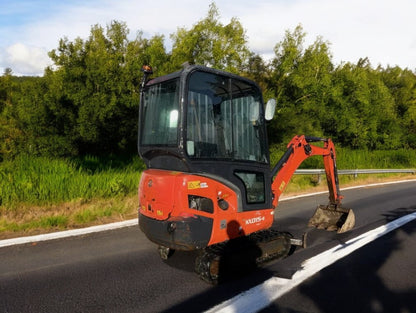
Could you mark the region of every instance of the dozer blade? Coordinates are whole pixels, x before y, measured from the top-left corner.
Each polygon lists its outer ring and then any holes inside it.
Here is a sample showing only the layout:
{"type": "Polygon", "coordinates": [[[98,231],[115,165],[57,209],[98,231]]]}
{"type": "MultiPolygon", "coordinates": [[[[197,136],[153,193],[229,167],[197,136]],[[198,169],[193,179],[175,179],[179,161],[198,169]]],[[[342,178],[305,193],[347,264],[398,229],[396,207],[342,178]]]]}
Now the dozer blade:
{"type": "Polygon", "coordinates": [[[320,205],[317,209],[312,217],[309,221],[308,226],[311,227],[315,227],[319,229],[324,229],[328,231],[337,231],[337,233],[342,233],[350,230],[354,227],[355,223],[355,215],[351,209],[343,208],[339,206],[324,205],[320,205]]]}

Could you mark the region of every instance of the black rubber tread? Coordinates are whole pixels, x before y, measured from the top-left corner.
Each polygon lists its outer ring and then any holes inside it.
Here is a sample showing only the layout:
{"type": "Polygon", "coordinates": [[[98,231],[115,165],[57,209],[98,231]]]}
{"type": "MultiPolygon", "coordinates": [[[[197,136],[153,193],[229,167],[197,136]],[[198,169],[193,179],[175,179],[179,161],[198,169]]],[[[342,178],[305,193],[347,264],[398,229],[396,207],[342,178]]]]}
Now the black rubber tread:
{"type": "Polygon", "coordinates": [[[226,280],[231,276],[249,271],[269,261],[287,256],[291,248],[290,240],[291,236],[287,233],[280,232],[273,229],[268,229],[250,234],[250,235],[207,247],[201,250],[195,262],[195,270],[199,277],[206,282],[214,285],[226,280]]]}
{"type": "Polygon", "coordinates": [[[225,243],[221,243],[202,249],[196,259],[195,264],[195,270],[199,277],[206,282],[214,285],[218,284],[220,275],[219,270],[219,263],[221,260],[221,256],[225,247],[225,243]],[[210,267],[218,265],[218,270],[217,271],[213,268],[210,267]],[[214,264],[215,261],[217,264],[214,264]]]}

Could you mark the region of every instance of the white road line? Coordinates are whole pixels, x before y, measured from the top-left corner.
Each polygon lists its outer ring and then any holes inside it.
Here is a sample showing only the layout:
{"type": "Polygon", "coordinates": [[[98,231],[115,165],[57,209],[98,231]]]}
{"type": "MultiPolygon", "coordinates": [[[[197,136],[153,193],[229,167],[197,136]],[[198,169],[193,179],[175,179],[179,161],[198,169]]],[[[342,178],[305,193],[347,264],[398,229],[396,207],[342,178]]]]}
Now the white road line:
{"type": "Polygon", "coordinates": [[[411,214],[404,216],[389,223],[372,230],[348,241],[311,258],[302,263],[302,269],[296,272],[291,279],[287,279],[275,277],[268,279],[263,283],[220,304],[205,312],[208,313],[247,313],[256,312],[266,307],[272,302],[276,300],[324,268],[330,265],[376,239],[415,219],[416,219],[416,212],[411,214]]]}
{"type": "MultiPolygon", "coordinates": [[[[416,179],[407,179],[409,180],[404,180],[388,182],[376,183],[364,185],[352,186],[339,189],[342,191],[372,187],[384,186],[387,185],[404,183],[411,182],[416,182],[416,179]]],[[[302,194],[293,196],[291,196],[286,197],[284,196],[278,200],[281,202],[287,200],[291,200],[306,197],[322,194],[328,193],[328,191],[322,191],[318,192],[310,193],[306,194],[302,194]]]]}
{"type": "MultiPolygon", "coordinates": [[[[46,234],[16,238],[8,239],[4,240],[0,240],[0,248],[9,246],[50,240],[83,235],[98,232],[111,230],[126,227],[133,226],[138,224],[138,220],[136,219],[126,221],[102,225],[79,229],[58,232],[46,234]]],[[[349,187],[341,189],[342,190],[356,189],[368,187],[382,186],[384,185],[402,183],[411,182],[416,180],[401,180],[403,181],[390,182],[373,184],[349,187]]],[[[321,194],[328,193],[328,191],[321,191],[323,192],[318,192],[287,197],[283,197],[279,200],[280,202],[285,201],[321,194]]]]}
{"type": "Polygon", "coordinates": [[[15,238],[3,240],[0,241],[0,248],[15,245],[31,243],[51,240],[83,235],[93,233],[111,230],[121,228],[137,225],[139,220],[133,219],[120,222],[89,227],[87,228],[77,229],[64,231],[25,237],[15,238]]]}

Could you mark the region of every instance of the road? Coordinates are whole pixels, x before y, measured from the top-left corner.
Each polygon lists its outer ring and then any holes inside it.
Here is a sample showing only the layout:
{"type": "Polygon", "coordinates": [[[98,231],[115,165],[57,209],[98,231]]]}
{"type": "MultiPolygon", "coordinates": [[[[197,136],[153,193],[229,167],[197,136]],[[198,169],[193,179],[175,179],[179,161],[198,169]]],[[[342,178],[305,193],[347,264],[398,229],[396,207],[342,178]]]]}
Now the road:
{"type": "MultiPolygon", "coordinates": [[[[137,226],[71,238],[0,248],[0,312],[198,312],[206,310],[255,286],[275,276],[289,278],[300,269],[303,261],[328,249],[397,218],[416,211],[416,181],[405,183],[344,191],[344,206],[353,208],[356,216],[356,226],[353,231],[339,235],[319,230],[309,230],[306,249],[300,249],[286,259],[273,262],[264,267],[215,287],[202,282],[193,272],[194,252],[176,253],[166,262],[160,260],[154,245],[145,238],[137,226]]],[[[380,238],[321,271],[264,308],[265,312],[415,312],[414,300],[416,296],[416,222],[414,221],[380,238]]],[[[307,230],[305,226],[316,205],[327,202],[327,195],[321,195],[281,202],[276,213],[276,226],[297,236],[301,235],[307,230]]]]}

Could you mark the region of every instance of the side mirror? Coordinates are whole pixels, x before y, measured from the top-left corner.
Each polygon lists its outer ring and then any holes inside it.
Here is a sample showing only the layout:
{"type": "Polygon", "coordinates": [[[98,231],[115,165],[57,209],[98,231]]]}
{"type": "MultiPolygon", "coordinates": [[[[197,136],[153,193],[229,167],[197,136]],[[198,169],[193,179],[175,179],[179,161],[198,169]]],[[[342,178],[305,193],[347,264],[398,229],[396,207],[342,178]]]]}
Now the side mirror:
{"type": "Polygon", "coordinates": [[[276,100],[274,99],[269,99],[267,103],[266,102],[265,113],[265,120],[267,121],[271,121],[273,118],[275,113],[276,107],[276,100]]]}

